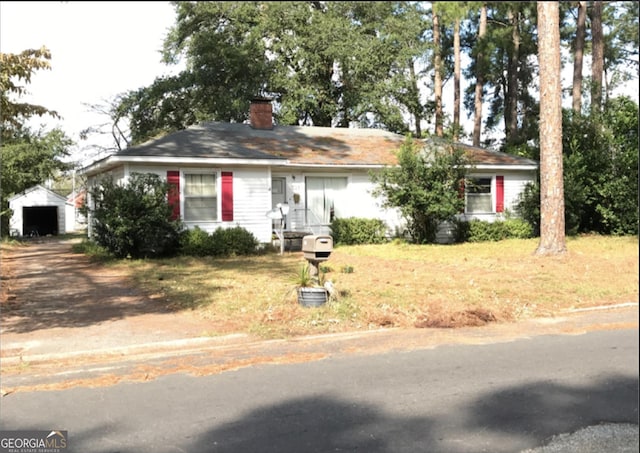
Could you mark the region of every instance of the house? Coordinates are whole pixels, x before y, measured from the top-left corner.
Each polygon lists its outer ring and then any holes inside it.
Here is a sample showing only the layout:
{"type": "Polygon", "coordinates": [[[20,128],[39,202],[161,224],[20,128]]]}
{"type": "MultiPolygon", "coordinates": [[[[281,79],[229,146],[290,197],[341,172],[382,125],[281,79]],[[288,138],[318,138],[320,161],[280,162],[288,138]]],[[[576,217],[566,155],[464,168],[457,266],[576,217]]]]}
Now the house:
{"type": "Polygon", "coordinates": [[[10,236],[40,236],[64,234],[69,231],[73,231],[74,224],[67,220],[69,209],[73,207],[67,202],[67,198],[41,185],[37,185],[13,196],[9,200],[9,206],[12,212],[9,225],[10,236]]]}
{"type": "Polygon", "coordinates": [[[86,189],[82,189],[78,191],[74,191],[67,196],[66,215],[66,222],[67,232],[71,232],[86,227],[86,220],[84,215],[82,212],[82,208],[84,204],[86,196],[86,189]]]}
{"type": "MultiPolygon", "coordinates": [[[[318,234],[329,234],[328,226],[334,217],[353,217],[378,218],[385,221],[391,233],[403,223],[397,210],[383,208],[380,200],[373,197],[370,173],[386,166],[397,164],[394,152],[399,149],[405,138],[400,135],[377,129],[338,128],[273,125],[271,102],[260,98],[251,103],[249,124],[212,122],[200,124],[121,151],[91,164],[83,170],[90,186],[106,176],[123,183],[134,172],[159,174],[172,186],[170,201],[174,207],[173,215],[190,228],[197,226],[210,232],[220,227],[242,226],[253,233],[260,242],[269,243],[281,221],[285,231],[318,234]],[[279,206],[285,207],[286,217],[278,219],[279,206]]],[[[513,206],[525,184],[534,180],[538,166],[535,161],[462,145],[471,152],[477,162],[474,193],[468,195],[464,218],[496,219],[513,206]]]]}

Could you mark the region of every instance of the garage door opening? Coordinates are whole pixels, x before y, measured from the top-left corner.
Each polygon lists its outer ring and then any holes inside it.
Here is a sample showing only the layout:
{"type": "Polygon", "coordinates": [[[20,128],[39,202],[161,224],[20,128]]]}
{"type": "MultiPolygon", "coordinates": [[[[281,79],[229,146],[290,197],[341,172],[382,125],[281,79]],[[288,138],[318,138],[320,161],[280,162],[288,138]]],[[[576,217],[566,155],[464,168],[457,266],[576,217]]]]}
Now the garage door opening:
{"type": "Polygon", "coordinates": [[[23,236],[35,236],[58,235],[58,207],[54,206],[39,206],[35,207],[23,207],[23,236]]]}

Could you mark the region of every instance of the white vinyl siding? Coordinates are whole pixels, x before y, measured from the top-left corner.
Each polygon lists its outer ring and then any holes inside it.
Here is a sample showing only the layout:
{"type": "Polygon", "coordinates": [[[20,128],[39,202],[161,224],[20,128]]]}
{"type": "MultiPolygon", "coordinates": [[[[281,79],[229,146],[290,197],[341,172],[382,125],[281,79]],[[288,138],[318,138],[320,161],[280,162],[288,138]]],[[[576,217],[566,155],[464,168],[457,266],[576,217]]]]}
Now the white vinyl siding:
{"type": "Polygon", "coordinates": [[[241,226],[252,232],[260,242],[266,243],[271,241],[272,228],[271,219],[265,215],[271,208],[271,195],[269,189],[271,185],[271,176],[268,169],[260,168],[237,168],[233,170],[234,212],[234,221],[228,226],[241,226]]]}

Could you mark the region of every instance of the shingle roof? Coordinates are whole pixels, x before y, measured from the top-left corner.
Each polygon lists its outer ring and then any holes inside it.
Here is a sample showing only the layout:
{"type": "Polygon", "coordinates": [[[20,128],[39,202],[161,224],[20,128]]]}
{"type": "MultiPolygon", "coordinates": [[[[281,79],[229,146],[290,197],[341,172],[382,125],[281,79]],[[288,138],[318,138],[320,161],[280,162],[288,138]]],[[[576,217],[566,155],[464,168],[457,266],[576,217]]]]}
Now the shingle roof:
{"type": "Polygon", "coordinates": [[[355,129],[319,127],[285,126],[276,126],[272,129],[255,129],[247,124],[210,122],[194,126],[119,152],[117,156],[178,157],[208,157],[250,159],[289,159],[292,163],[309,164],[392,164],[394,160],[394,150],[398,149],[404,138],[399,135],[376,129],[355,129]]]}
{"type": "MultiPolygon", "coordinates": [[[[379,129],[339,128],[295,126],[275,126],[271,129],[254,129],[249,124],[209,122],[200,124],[118,152],[115,156],[158,157],[257,159],[266,160],[273,159],[288,160],[290,165],[397,165],[395,154],[405,140],[404,136],[379,129]]],[[[466,145],[458,145],[472,153],[475,162],[491,165],[537,165],[535,161],[466,145]]],[[[438,142],[429,139],[424,142],[429,146],[438,142]]]]}
{"type": "MultiPolygon", "coordinates": [[[[473,162],[477,165],[504,166],[538,166],[537,162],[527,158],[521,157],[470,145],[459,143],[455,143],[456,148],[464,150],[470,157],[473,162]]],[[[423,140],[427,148],[434,147],[452,147],[450,143],[442,139],[435,137],[431,137],[423,140]]]]}

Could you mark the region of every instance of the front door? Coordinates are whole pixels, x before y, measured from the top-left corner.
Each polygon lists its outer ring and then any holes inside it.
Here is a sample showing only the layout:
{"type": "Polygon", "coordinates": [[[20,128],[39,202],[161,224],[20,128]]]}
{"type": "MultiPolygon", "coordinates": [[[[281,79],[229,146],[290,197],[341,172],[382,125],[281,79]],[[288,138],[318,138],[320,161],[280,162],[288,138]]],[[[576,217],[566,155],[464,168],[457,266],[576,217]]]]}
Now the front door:
{"type": "MultiPolygon", "coordinates": [[[[277,204],[279,203],[286,204],[286,178],[282,177],[272,177],[272,208],[276,208],[277,204]]],[[[280,229],[280,220],[273,219],[272,227],[275,229],[280,229]]],[[[283,226],[286,228],[286,225],[283,226]]]]}

